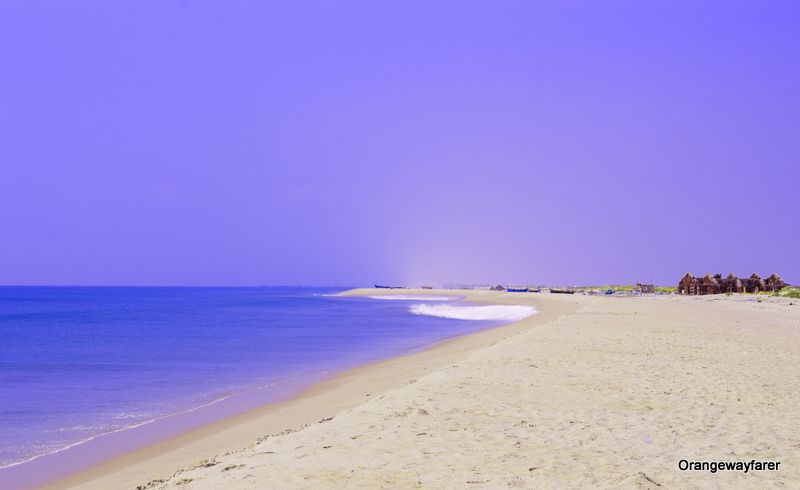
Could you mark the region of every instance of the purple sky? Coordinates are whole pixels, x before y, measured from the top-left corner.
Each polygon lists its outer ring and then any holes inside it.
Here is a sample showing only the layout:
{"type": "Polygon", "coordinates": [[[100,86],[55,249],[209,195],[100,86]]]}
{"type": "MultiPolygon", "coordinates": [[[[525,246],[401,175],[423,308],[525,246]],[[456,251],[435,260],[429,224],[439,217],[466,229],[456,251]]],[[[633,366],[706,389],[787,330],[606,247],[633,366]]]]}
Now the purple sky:
{"type": "Polygon", "coordinates": [[[219,285],[297,284],[344,285],[483,282],[590,283],[649,281],[673,284],[686,272],[780,273],[790,282],[800,282],[798,197],[800,124],[800,13],[797,2],[638,2],[455,2],[65,1],[2,0],[0,8],[0,284],[219,285]]]}

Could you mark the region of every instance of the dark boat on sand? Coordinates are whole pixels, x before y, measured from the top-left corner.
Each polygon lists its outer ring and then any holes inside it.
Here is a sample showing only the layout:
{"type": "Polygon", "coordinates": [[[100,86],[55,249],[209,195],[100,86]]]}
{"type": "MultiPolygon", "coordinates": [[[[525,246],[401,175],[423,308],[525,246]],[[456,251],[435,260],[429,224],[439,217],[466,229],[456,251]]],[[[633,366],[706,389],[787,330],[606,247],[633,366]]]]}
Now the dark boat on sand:
{"type": "Polygon", "coordinates": [[[562,289],[550,289],[550,293],[559,294],[574,294],[574,290],[562,289]]]}
{"type": "Polygon", "coordinates": [[[405,289],[404,287],[392,286],[379,285],[375,284],[374,287],[378,289],[405,289]]]}
{"type": "Polygon", "coordinates": [[[528,292],[528,288],[510,288],[510,287],[505,290],[508,292],[528,292]]]}

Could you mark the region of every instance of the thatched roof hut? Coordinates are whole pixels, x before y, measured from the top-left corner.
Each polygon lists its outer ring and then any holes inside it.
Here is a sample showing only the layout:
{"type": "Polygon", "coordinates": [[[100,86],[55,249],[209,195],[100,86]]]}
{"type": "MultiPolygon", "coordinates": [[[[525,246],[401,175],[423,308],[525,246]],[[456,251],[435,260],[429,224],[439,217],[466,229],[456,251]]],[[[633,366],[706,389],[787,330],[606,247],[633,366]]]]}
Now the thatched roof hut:
{"type": "Polygon", "coordinates": [[[683,278],[679,281],[678,288],[678,294],[691,295],[698,294],[698,282],[696,278],[692,274],[687,272],[683,278]]]}
{"type": "Polygon", "coordinates": [[[730,273],[726,278],[722,280],[722,288],[723,292],[732,293],[739,293],[744,292],[744,287],[742,282],[734,273],[730,273]]]}
{"type": "Polygon", "coordinates": [[[720,281],[721,275],[719,274],[713,276],[710,274],[706,274],[698,283],[699,294],[703,295],[708,294],[717,294],[721,292],[721,286],[720,281]]]}
{"type": "Polygon", "coordinates": [[[745,288],[746,292],[752,293],[756,293],[766,290],[766,283],[758,274],[754,273],[746,280],[745,284],[745,288]]]}
{"type": "Polygon", "coordinates": [[[503,287],[502,285],[498,285],[489,289],[496,291],[505,291],[505,287],[503,287]]]}
{"type": "Polygon", "coordinates": [[[765,281],[766,290],[771,291],[778,291],[785,287],[786,283],[782,279],[777,273],[772,273],[765,281]]]}

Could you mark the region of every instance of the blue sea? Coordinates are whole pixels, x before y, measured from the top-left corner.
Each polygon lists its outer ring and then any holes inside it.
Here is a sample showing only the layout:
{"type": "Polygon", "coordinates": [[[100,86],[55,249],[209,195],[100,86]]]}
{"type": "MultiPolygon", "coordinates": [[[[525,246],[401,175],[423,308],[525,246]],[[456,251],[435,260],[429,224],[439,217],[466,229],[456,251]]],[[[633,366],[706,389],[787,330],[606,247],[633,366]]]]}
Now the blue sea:
{"type": "Polygon", "coordinates": [[[424,348],[440,340],[497,325],[524,316],[524,312],[465,305],[456,298],[361,298],[332,296],[338,289],[284,288],[28,287],[0,287],[0,467],[21,463],[106,434],[137,426],[257,390],[265,404],[281,387],[331,375],[348,368],[424,348]]]}

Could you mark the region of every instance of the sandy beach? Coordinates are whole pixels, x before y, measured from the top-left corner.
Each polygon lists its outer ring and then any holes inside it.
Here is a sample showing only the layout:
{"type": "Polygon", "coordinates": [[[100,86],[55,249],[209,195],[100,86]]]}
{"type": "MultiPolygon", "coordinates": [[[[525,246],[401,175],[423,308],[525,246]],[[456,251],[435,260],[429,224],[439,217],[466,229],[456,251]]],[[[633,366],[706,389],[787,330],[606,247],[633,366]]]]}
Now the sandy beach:
{"type": "Polygon", "coordinates": [[[0,207],[0,490],[319,489],[800,489],[800,274],[798,217],[800,100],[800,1],[689,2],[437,1],[433,2],[153,1],[0,1],[0,132],[3,136],[0,207]]]}
{"type": "MultiPolygon", "coordinates": [[[[800,301],[765,297],[759,303],[753,295],[607,297],[470,291],[462,294],[474,302],[535,305],[540,313],[520,322],[443,342],[428,350],[358,368],[321,383],[292,400],[274,404],[139,451],[55,483],[51,488],[595,488],[800,488],[800,335],[800,301]],[[679,461],[780,461],[777,471],[692,471],[679,469],[679,461]]],[[[449,294],[453,291],[403,290],[403,294],[449,294]]],[[[351,291],[345,294],[375,294],[372,289],[351,291]]]]}

